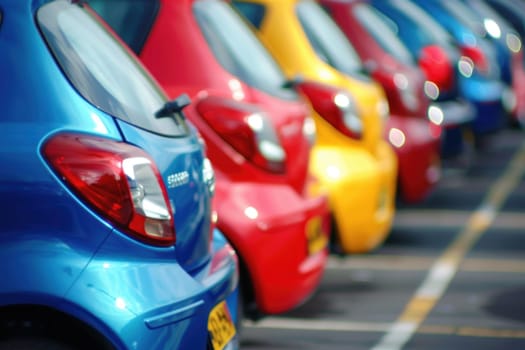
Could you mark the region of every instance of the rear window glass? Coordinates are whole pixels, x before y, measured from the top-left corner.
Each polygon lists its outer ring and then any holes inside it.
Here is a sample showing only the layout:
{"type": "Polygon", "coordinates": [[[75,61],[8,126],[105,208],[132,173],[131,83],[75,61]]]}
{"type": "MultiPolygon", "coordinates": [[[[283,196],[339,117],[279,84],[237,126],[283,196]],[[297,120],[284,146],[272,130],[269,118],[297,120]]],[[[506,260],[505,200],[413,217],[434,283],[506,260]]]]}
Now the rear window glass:
{"type": "Polygon", "coordinates": [[[296,8],[297,15],[305,34],[317,55],[322,60],[334,68],[348,75],[354,75],[363,73],[363,66],[362,61],[353,47],[344,34],[321,6],[313,1],[299,1],[296,8]]]}
{"type": "Polygon", "coordinates": [[[143,47],[157,15],[160,6],[158,1],[152,0],[88,0],[89,5],[100,15],[135,53],[139,53],[143,47]]]}
{"type": "Polygon", "coordinates": [[[174,114],[167,118],[156,118],[154,114],[166,104],[166,98],[164,94],[127,48],[123,47],[90,12],[80,5],[73,5],[64,1],[57,1],[42,6],[37,13],[37,22],[48,44],[58,63],[72,84],[84,98],[103,111],[138,127],[166,136],[179,136],[187,134],[188,130],[182,114],[174,114]]]}
{"type": "Polygon", "coordinates": [[[388,20],[368,4],[363,3],[355,6],[354,8],[354,12],[359,22],[373,37],[384,50],[401,62],[410,65],[414,64],[413,56],[389,25],[388,20]]]}
{"type": "Polygon", "coordinates": [[[283,98],[294,99],[298,97],[293,90],[285,87],[286,77],[274,59],[257,37],[255,33],[247,26],[242,16],[238,13],[225,2],[221,1],[210,1],[202,0],[194,3],[193,10],[200,28],[215,57],[226,70],[251,86],[271,94],[283,98]]]}
{"type": "Polygon", "coordinates": [[[389,2],[381,1],[374,1],[373,3],[378,12],[385,16],[393,26],[393,29],[401,40],[407,45],[414,57],[419,57],[420,51],[426,46],[437,44],[444,47],[451,47],[453,42],[452,37],[423,10],[417,6],[404,0],[400,1],[393,0],[389,2]]]}
{"type": "Polygon", "coordinates": [[[251,3],[247,3],[240,1],[233,1],[232,3],[235,8],[246,17],[247,20],[256,28],[260,29],[263,20],[265,15],[266,9],[264,5],[260,4],[251,3]]]}

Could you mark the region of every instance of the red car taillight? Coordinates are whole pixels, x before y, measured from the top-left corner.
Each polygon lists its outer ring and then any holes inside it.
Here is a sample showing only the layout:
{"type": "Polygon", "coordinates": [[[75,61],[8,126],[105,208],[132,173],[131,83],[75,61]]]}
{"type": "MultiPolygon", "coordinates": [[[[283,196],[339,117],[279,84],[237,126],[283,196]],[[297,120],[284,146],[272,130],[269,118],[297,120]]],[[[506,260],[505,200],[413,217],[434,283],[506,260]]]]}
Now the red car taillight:
{"type": "Polygon", "coordinates": [[[91,208],[124,232],[146,243],[161,246],[167,246],[175,244],[175,231],[173,217],[166,190],[159,172],[153,161],[143,150],[125,143],[88,135],[67,133],[54,136],[43,145],[43,154],[52,168],[74,193],[84,200],[91,208]]]}
{"type": "Polygon", "coordinates": [[[453,88],[455,76],[454,68],[446,51],[442,47],[435,45],[430,45],[422,48],[419,58],[419,64],[421,68],[425,73],[427,77],[427,80],[435,84],[440,91],[448,91],[453,88]]]}
{"type": "Polygon", "coordinates": [[[461,46],[461,52],[462,56],[469,58],[472,62],[474,66],[479,72],[483,73],[487,73],[489,70],[489,62],[485,54],[481,49],[477,47],[467,46],[461,46]]]}
{"type": "Polygon", "coordinates": [[[307,81],[300,82],[295,85],[297,89],[307,97],[316,112],[340,132],[354,139],[361,139],[363,132],[363,123],[358,113],[356,104],[352,97],[347,93],[337,88],[314,82],[307,81]]]}
{"type": "Polygon", "coordinates": [[[212,129],[233,148],[249,161],[262,168],[275,173],[284,173],[286,154],[277,136],[277,132],[268,117],[256,107],[251,105],[243,104],[233,100],[210,96],[199,101],[196,106],[198,112],[212,129]]]}

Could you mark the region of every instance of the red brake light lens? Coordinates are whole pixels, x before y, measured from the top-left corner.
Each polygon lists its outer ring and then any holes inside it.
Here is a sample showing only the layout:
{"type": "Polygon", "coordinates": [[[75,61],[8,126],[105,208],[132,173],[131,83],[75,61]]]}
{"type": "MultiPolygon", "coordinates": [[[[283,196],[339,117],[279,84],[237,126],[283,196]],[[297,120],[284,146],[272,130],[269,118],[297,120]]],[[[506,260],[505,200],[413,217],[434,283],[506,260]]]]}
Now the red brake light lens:
{"type": "Polygon", "coordinates": [[[489,70],[489,63],[485,54],[481,49],[477,47],[467,46],[461,46],[461,54],[466,57],[473,61],[474,67],[478,69],[482,73],[487,73],[489,70]]]}
{"type": "Polygon", "coordinates": [[[363,123],[357,111],[355,102],[351,96],[345,92],[333,87],[323,84],[308,81],[297,83],[296,87],[301,93],[307,97],[316,112],[340,132],[354,139],[361,139],[363,132],[363,123]]]}
{"type": "Polygon", "coordinates": [[[435,84],[439,90],[448,91],[454,87],[455,72],[453,66],[447,53],[442,47],[434,45],[430,45],[422,48],[419,58],[419,65],[426,75],[428,80],[435,84]]]}
{"type": "Polygon", "coordinates": [[[240,103],[230,99],[224,99],[219,97],[209,96],[199,101],[196,106],[198,112],[212,129],[233,148],[245,158],[260,167],[275,173],[284,173],[286,154],[277,136],[277,132],[267,116],[254,106],[240,103]]]}
{"type": "Polygon", "coordinates": [[[159,172],[153,161],[143,150],[125,143],[103,138],[80,134],[58,134],[47,141],[43,147],[43,154],[53,169],[75,194],[83,199],[89,206],[124,232],[143,242],[160,246],[168,246],[175,244],[175,231],[173,217],[166,190],[159,172]]]}

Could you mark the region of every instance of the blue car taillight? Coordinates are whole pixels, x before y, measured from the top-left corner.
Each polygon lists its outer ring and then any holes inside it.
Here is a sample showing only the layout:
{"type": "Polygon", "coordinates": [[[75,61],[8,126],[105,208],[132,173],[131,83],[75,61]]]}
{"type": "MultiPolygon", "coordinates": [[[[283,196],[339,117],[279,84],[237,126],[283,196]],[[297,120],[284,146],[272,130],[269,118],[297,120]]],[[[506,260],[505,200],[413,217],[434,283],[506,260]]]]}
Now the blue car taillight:
{"type": "Polygon", "coordinates": [[[175,230],[172,212],[166,189],[155,163],[143,150],[125,143],[99,137],[81,134],[64,133],[54,136],[44,144],[42,152],[51,167],[74,193],[84,200],[90,207],[121,230],[135,238],[146,243],[159,246],[169,246],[175,243],[175,230]]]}

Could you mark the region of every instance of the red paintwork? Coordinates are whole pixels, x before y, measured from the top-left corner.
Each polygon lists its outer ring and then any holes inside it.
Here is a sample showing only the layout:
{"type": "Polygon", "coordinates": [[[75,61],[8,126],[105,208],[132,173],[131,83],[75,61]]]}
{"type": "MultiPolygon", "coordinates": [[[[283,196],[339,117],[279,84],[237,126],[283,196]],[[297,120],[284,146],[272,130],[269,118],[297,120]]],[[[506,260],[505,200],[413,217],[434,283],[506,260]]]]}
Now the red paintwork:
{"type": "Polygon", "coordinates": [[[512,121],[518,123],[519,126],[523,128],[525,127],[525,69],[524,52],[523,48],[517,53],[512,55],[512,73],[513,71],[512,87],[514,91],[516,100],[516,104],[514,108],[511,112],[512,121]]]}
{"type": "Polygon", "coordinates": [[[446,51],[441,47],[437,45],[429,45],[422,49],[418,62],[429,81],[434,82],[442,91],[449,91],[454,88],[454,81],[455,75],[453,65],[446,51]]]}
{"type": "Polygon", "coordinates": [[[182,93],[188,93],[193,102],[185,111],[206,142],[208,155],[214,166],[217,180],[214,204],[218,213],[218,226],[237,250],[241,263],[249,274],[241,276],[241,283],[250,280],[256,304],[259,311],[266,314],[280,313],[288,310],[303,302],[319,285],[328,253],[327,248],[309,257],[307,253],[305,230],[306,222],[314,216],[320,216],[327,237],[330,225],[327,199],[323,196],[308,196],[308,187],[313,180],[308,174],[310,145],[302,132],[303,123],[309,112],[308,106],[300,101],[281,100],[248,86],[223,69],[214,57],[193,16],[191,7],[194,0],[161,1],[161,8],[153,28],[139,57],[172,99],[182,93]],[[285,173],[279,174],[266,171],[248,161],[223,140],[199,115],[198,108],[210,95],[215,101],[223,99],[224,104],[238,104],[244,108],[264,111],[272,120],[287,156],[285,173]],[[247,207],[257,208],[258,217],[254,220],[243,213],[247,207]]]}
{"type": "Polygon", "coordinates": [[[390,132],[393,128],[400,129],[407,138],[401,147],[394,146],[399,162],[399,192],[402,199],[410,203],[421,201],[432,191],[439,178],[440,131],[438,126],[431,124],[427,117],[427,111],[430,103],[424,92],[425,76],[417,66],[411,66],[401,63],[383,49],[353,15],[352,7],[367,0],[320,0],[321,4],[329,9],[332,17],[350,40],[356,51],[366,65],[372,63],[371,76],[383,86],[389,102],[390,112],[390,117],[386,124],[385,136],[388,140],[390,132]],[[418,107],[414,110],[408,109],[402,101],[399,91],[394,82],[395,73],[402,73],[411,84],[415,85],[418,101],[418,107]]]}

